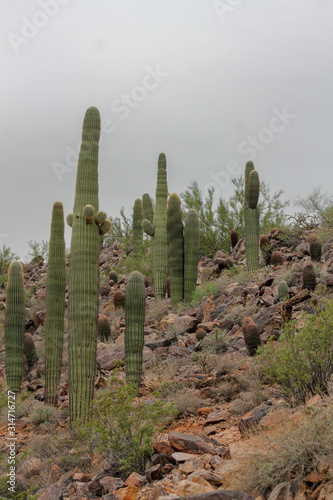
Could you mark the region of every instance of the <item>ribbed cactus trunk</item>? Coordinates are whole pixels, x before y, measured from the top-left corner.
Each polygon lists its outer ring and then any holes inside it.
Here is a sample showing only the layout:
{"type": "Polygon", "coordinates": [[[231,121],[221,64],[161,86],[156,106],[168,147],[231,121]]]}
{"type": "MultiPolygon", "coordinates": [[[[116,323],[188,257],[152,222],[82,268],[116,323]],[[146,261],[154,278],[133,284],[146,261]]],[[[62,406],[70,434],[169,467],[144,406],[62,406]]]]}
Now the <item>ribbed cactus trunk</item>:
{"type": "Polygon", "coordinates": [[[141,381],[144,339],[145,304],[145,292],[144,277],[137,271],[133,271],[129,277],[126,292],[125,327],[125,356],[126,378],[126,383],[131,383],[139,387],[141,381]]]}
{"type": "Polygon", "coordinates": [[[96,108],[92,107],[87,110],[83,123],[82,142],[79,156],[76,183],[76,191],[73,212],[73,216],[68,216],[67,220],[72,227],[70,274],[69,287],[69,401],[70,417],[72,422],[80,418],[86,419],[91,412],[94,387],[97,335],[97,328],[99,293],[99,258],[100,236],[110,230],[112,224],[106,218],[105,212],[99,212],[98,191],[98,145],[100,134],[100,117],[99,112],[96,108]]]}
{"type": "Polygon", "coordinates": [[[257,173],[254,169],[253,162],[247,162],[245,169],[245,190],[244,209],[245,231],[245,236],[246,258],[248,270],[251,271],[257,270],[259,266],[259,210],[257,204],[258,204],[259,190],[259,178],[257,173]]]}
{"type": "Polygon", "coordinates": [[[199,256],[200,238],[199,216],[197,210],[192,208],[187,213],[184,231],[184,300],[187,304],[192,300],[194,291],[195,291],[197,279],[197,273],[199,256]]]}
{"type": "Polygon", "coordinates": [[[61,371],[63,346],[64,330],[65,291],[66,281],[65,242],[64,237],[64,219],[63,204],[60,202],[55,202],[53,206],[51,226],[51,232],[49,244],[49,252],[47,276],[46,291],[46,313],[45,336],[45,400],[47,404],[57,406],[59,384],[61,371]]]}
{"type": "Polygon", "coordinates": [[[181,204],[180,197],[174,193],[170,195],[168,202],[167,215],[167,231],[168,253],[168,262],[170,282],[170,293],[172,306],[174,307],[179,303],[183,301],[184,295],[184,241],[182,215],[181,204]]]}
{"type": "Polygon", "coordinates": [[[165,154],[161,153],[159,156],[158,165],[155,212],[153,221],[154,229],[153,260],[153,273],[155,296],[157,299],[161,299],[165,298],[166,290],[166,284],[168,271],[167,266],[167,231],[166,227],[167,207],[168,190],[167,183],[166,160],[165,154]]]}
{"type": "Polygon", "coordinates": [[[134,204],[133,211],[133,257],[136,258],[142,256],[143,250],[143,227],[142,229],[143,215],[142,203],[141,199],[136,199],[134,204]]]}
{"type": "Polygon", "coordinates": [[[144,218],[145,219],[149,220],[152,224],[153,223],[154,211],[152,201],[150,196],[148,193],[144,193],[142,197],[143,214],[144,218]]]}
{"type": "Polygon", "coordinates": [[[13,261],[9,266],[7,287],[6,292],[5,332],[6,366],[6,370],[7,384],[9,389],[14,392],[19,392],[21,383],[23,368],[24,335],[25,331],[25,295],[22,264],[18,261],[13,261]]]}

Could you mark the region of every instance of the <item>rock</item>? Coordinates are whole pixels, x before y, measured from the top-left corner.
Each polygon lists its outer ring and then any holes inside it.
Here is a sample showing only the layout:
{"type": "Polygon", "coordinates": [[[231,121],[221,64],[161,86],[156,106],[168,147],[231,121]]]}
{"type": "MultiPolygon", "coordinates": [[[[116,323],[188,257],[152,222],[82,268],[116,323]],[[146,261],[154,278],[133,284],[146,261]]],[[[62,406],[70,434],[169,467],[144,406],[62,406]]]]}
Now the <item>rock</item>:
{"type": "Polygon", "coordinates": [[[22,461],[21,465],[18,470],[18,474],[19,473],[23,472],[25,479],[29,479],[34,476],[36,476],[40,474],[43,468],[43,462],[37,458],[35,457],[31,457],[26,460],[22,461]]]}
{"type": "Polygon", "coordinates": [[[63,474],[63,470],[57,465],[53,465],[49,474],[49,483],[53,483],[58,481],[62,476],[63,474]]]}
{"type": "Polygon", "coordinates": [[[188,460],[192,460],[198,457],[196,456],[198,455],[193,454],[178,452],[174,452],[176,453],[172,453],[172,458],[177,462],[184,462],[188,460]]]}
{"type": "Polygon", "coordinates": [[[44,491],[38,498],[40,499],[38,500],[62,500],[63,498],[63,496],[60,488],[56,486],[52,485],[47,488],[44,491]]]}
{"type": "MultiPolygon", "coordinates": [[[[186,496],[186,500],[253,500],[251,496],[246,493],[240,491],[232,490],[223,490],[219,489],[214,491],[200,494],[195,494],[188,496],[186,496]]],[[[184,500],[184,497],[174,497],[174,500],[180,500],[181,498],[184,500]]]]}
{"type": "Polygon", "coordinates": [[[209,470],[203,469],[196,469],[194,473],[189,476],[188,479],[192,479],[193,478],[191,477],[198,476],[209,482],[211,484],[217,485],[221,485],[223,483],[223,479],[222,475],[217,472],[209,470]]]}
{"type": "Polygon", "coordinates": [[[192,316],[185,315],[176,318],[174,324],[175,328],[177,332],[186,333],[184,332],[190,333],[194,333],[199,322],[196,318],[192,316]]]}
{"type": "Polygon", "coordinates": [[[187,479],[180,482],[177,486],[177,491],[178,491],[187,498],[189,498],[189,495],[199,495],[203,494],[205,495],[210,492],[215,491],[215,488],[211,485],[207,481],[200,477],[196,477],[191,480],[187,479]]]}
{"type": "Polygon", "coordinates": [[[262,418],[270,411],[270,407],[264,403],[245,414],[241,419],[239,423],[238,428],[242,436],[248,436],[248,434],[256,430],[259,423],[262,418]]]}
{"type": "Polygon", "coordinates": [[[154,481],[161,479],[161,465],[159,464],[156,465],[151,467],[146,470],[145,473],[147,480],[151,483],[154,481]]]}
{"type": "Polygon", "coordinates": [[[157,441],[153,444],[153,448],[156,453],[162,453],[166,455],[170,458],[171,458],[174,452],[173,448],[165,441],[157,441]]]}
{"type": "Polygon", "coordinates": [[[231,416],[232,416],[230,412],[223,410],[215,412],[210,412],[206,419],[204,426],[205,425],[212,423],[215,423],[229,420],[231,416]]]}
{"type": "Polygon", "coordinates": [[[213,411],[212,408],[208,407],[203,407],[198,409],[198,415],[200,416],[207,417],[208,414],[213,411]]]}
{"type": "Polygon", "coordinates": [[[103,489],[103,493],[114,493],[115,490],[124,486],[124,483],[122,479],[110,476],[106,476],[100,479],[100,485],[101,485],[103,489]]]}
{"type": "Polygon", "coordinates": [[[229,453],[229,448],[216,442],[218,446],[218,449],[213,441],[205,436],[201,437],[197,435],[185,434],[174,431],[169,433],[169,442],[171,446],[177,450],[185,452],[192,452],[196,454],[203,454],[208,453],[210,454],[224,456],[229,453]]]}
{"type": "Polygon", "coordinates": [[[316,394],[316,395],[309,399],[306,404],[306,407],[310,409],[316,406],[320,406],[322,402],[322,399],[320,395],[318,394],[316,394]]]}
{"type": "Polygon", "coordinates": [[[202,317],[203,315],[202,321],[203,323],[211,321],[210,320],[212,315],[215,311],[215,309],[214,296],[212,292],[209,297],[205,302],[203,305],[202,312],[202,317]]]}
{"type": "Polygon", "coordinates": [[[87,482],[91,481],[91,477],[81,472],[76,472],[78,473],[73,474],[73,481],[86,482],[87,482]]]}
{"type": "Polygon", "coordinates": [[[114,498],[118,500],[136,500],[138,495],[138,488],[135,486],[128,486],[128,487],[116,490],[114,493],[114,498]]]}
{"type": "Polygon", "coordinates": [[[146,477],[139,474],[135,472],[132,472],[125,482],[125,486],[134,486],[138,488],[140,488],[146,484],[148,482],[147,481],[146,477]]]}
{"type": "Polygon", "coordinates": [[[98,369],[110,370],[114,369],[119,362],[125,360],[125,351],[124,347],[119,348],[118,350],[114,350],[113,344],[105,344],[99,343],[97,347],[97,352],[96,361],[98,369]]]}
{"type": "Polygon", "coordinates": [[[291,498],[293,498],[293,495],[291,493],[290,483],[289,482],[285,482],[277,485],[272,491],[268,498],[268,500],[285,500],[291,498]]]}
{"type": "Polygon", "coordinates": [[[179,471],[187,475],[193,473],[194,471],[194,465],[192,460],[188,460],[179,465],[179,471]]]}

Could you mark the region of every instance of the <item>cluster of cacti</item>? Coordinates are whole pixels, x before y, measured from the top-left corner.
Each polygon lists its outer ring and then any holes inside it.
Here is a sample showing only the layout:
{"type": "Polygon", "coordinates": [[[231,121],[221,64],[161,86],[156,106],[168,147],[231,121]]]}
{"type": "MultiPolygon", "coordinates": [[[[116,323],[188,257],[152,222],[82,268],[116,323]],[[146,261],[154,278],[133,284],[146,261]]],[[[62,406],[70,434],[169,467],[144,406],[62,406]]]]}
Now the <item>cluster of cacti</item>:
{"type": "Polygon", "coordinates": [[[169,286],[172,306],[175,306],[184,300],[190,302],[196,286],[198,261],[199,255],[199,221],[198,212],[194,209],[190,209],[187,214],[185,223],[185,227],[183,226],[181,205],[180,197],[174,193],[169,197],[167,213],[167,230],[168,252],[169,280],[169,286]]]}
{"type": "Polygon", "coordinates": [[[136,199],[134,204],[133,211],[133,256],[136,258],[141,256],[143,251],[143,230],[142,226],[143,218],[143,210],[142,203],[141,199],[136,199]]]}
{"type": "Polygon", "coordinates": [[[313,291],[316,287],[316,275],[312,262],[308,262],[304,265],[303,270],[302,276],[303,282],[303,288],[307,288],[308,290],[313,291]]]}
{"type": "Polygon", "coordinates": [[[98,324],[97,328],[98,332],[98,337],[101,342],[107,342],[109,339],[111,335],[111,328],[110,323],[107,316],[105,315],[100,315],[98,319],[98,324]]]}
{"type": "Polygon", "coordinates": [[[114,304],[116,309],[124,308],[125,306],[126,298],[125,293],[120,290],[116,290],[114,293],[113,298],[114,304]]]}
{"type": "Polygon", "coordinates": [[[279,283],[278,290],[279,301],[284,302],[287,300],[289,291],[289,288],[286,282],[287,281],[282,281],[279,283]]]}
{"type": "MultiPolygon", "coordinates": [[[[143,228],[146,233],[153,238],[153,276],[155,295],[156,299],[164,299],[166,291],[166,284],[168,272],[167,265],[167,231],[166,226],[168,190],[167,185],[166,158],[165,154],[161,153],[158,160],[157,184],[156,191],[156,197],[155,210],[152,223],[150,219],[143,219],[143,228]]],[[[151,217],[151,213],[144,205],[144,210],[147,215],[151,217]]]]}
{"type": "Polygon", "coordinates": [[[18,261],[14,261],[9,265],[6,293],[5,331],[6,367],[7,384],[9,389],[14,392],[18,392],[20,388],[23,369],[23,358],[25,330],[25,294],[22,264],[18,261]]]}
{"type": "Polygon", "coordinates": [[[47,404],[56,405],[58,398],[58,390],[60,378],[62,362],[64,327],[65,294],[66,278],[65,246],[64,233],[64,219],[63,206],[61,202],[55,202],[53,206],[52,214],[47,277],[46,290],[46,313],[45,336],[45,399],[47,404]]]}
{"type": "Polygon", "coordinates": [[[316,234],[312,234],[310,238],[310,251],[311,261],[316,262],[320,262],[321,260],[322,248],[322,244],[320,239],[318,235],[316,234]]]}
{"type": "Polygon", "coordinates": [[[248,352],[250,356],[254,356],[257,350],[261,343],[258,326],[251,317],[245,317],[242,322],[242,330],[244,337],[245,342],[248,352]]]}
{"type": "Polygon", "coordinates": [[[99,212],[98,191],[98,145],[100,134],[100,117],[99,112],[96,108],[92,107],[87,110],[83,123],[82,142],[79,156],[76,183],[76,191],[73,212],[66,220],[72,228],[70,277],[69,285],[69,404],[71,421],[81,418],[86,419],[91,412],[94,387],[97,335],[99,272],[99,258],[100,236],[106,234],[111,228],[111,223],[106,217],[106,212],[99,212]]]}
{"type": "Polygon", "coordinates": [[[232,249],[234,249],[238,242],[238,234],[236,230],[234,229],[233,228],[230,232],[231,245],[232,249]]]}
{"type": "Polygon", "coordinates": [[[126,292],[125,327],[125,356],[126,378],[126,382],[139,386],[141,381],[144,338],[145,304],[145,288],[143,276],[138,272],[134,270],[129,277],[126,292]]]}
{"type": "Polygon", "coordinates": [[[257,172],[254,168],[253,161],[247,161],[245,169],[244,215],[245,227],[245,236],[246,256],[247,266],[249,271],[257,270],[259,265],[259,216],[258,201],[260,189],[259,177],[257,172]]]}
{"type": "Polygon", "coordinates": [[[37,354],[35,344],[32,335],[29,333],[25,333],[24,340],[24,347],[23,352],[27,362],[28,368],[32,368],[36,363],[38,358],[37,359],[37,354]]]}

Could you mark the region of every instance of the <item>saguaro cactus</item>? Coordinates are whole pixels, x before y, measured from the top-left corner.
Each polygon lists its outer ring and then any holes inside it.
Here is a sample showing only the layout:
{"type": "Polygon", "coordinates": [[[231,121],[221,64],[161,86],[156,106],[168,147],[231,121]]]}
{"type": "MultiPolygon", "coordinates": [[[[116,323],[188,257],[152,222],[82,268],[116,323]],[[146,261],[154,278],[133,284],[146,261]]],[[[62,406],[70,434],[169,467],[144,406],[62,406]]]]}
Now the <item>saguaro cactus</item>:
{"type": "Polygon", "coordinates": [[[71,421],[76,421],[79,417],[87,418],[91,411],[94,387],[97,332],[99,277],[99,256],[100,236],[108,232],[111,228],[111,222],[107,220],[105,212],[99,212],[98,189],[98,145],[100,134],[100,117],[97,108],[92,107],[87,110],[83,123],[82,142],[79,156],[76,183],[76,191],[73,212],[73,217],[69,216],[67,220],[72,223],[71,258],[69,289],[69,326],[70,330],[69,341],[69,405],[71,421]]]}
{"type": "Polygon", "coordinates": [[[126,378],[126,382],[139,386],[141,381],[144,340],[145,301],[145,290],[144,279],[140,272],[135,271],[130,274],[128,281],[126,293],[125,326],[125,356],[126,378]]]}
{"type": "Polygon", "coordinates": [[[258,173],[254,168],[253,162],[247,162],[245,169],[245,191],[244,208],[245,230],[246,257],[248,269],[250,271],[258,270],[259,264],[259,217],[258,202],[260,186],[258,173]]]}
{"type": "Polygon", "coordinates": [[[144,218],[145,219],[149,220],[152,224],[153,223],[154,211],[152,201],[150,196],[148,193],[144,193],[142,197],[143,214],[144,218]]]}
{"type": "Polygon", "coordinates": [[[188,303],[192,300],[192,296],[196,286],[199,255],[200,238],[199,223],[199,216],[197,210],[192,208],[187,213],[184,231],[184,301],[188,303]]]}
{"type": "Polygon", "coordinates": [[[153,225],[147,218],[143,222],[143,228],[147,234],[153,237],[153,277],[155,293],[155,297],[158,299],[164,299],[166,291],[167,269],[167,231],[166,227],[167,207],[168,190],[167,186],[166,157],[164,153],[159,154],[158,166],[155,211],[153,219],[153,225]]]}
{"type": "Polygon", "coordinates": [[[22,264],[18,261],[13,261],[9,266],[7,287],[6,292],[5,334],[6,362],[6,370],[7,384],[9,389],[14,392],[19,392],[20,389],[23,367],[24,333],[25,333],[25,295],[22,264]]]}
{"type": "Polygon", "coordinates": [[[170,283],[170,292],[172,305],[175,306],[180,302],[182,302],[184,297],[184,241],[182,215],[181,204],[180,197],[174,193],[170,195],[168,202],[167,217],[167,230],[168,252],[168,260],[170,283]]]}
{"type": "Polygon", "coordinates": [[[142,202],[139,198],[135,200],[133,211],[133,256],[138,257],[142,255],[143,249],[143,227],[142,229],[143,215],[142,202]]]}
{"type": "Polygon", "coordinates": [[[64,233],[64,221],[63,204],[60,202],[54,202],[52,213],[51,229],[46,289],[46,313],[45,336],[45,399],[47,404],[56,406],[58,397],[58,390],[60,378],[62,362],[64,327],[65,294],[66,278],[65,246],[64,233]]]}

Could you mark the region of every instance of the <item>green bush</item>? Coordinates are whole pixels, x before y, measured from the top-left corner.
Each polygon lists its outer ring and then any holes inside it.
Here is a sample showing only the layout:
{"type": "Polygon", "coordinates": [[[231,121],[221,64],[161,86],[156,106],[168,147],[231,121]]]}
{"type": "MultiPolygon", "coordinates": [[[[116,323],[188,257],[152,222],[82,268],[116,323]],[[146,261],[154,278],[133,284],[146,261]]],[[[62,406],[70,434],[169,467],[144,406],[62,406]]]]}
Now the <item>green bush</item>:
{"type": "Polygon", "coordinates": [[[5,277],[7,281],[7,276],[5,272],[7,271],[10,264],[13,260],[19,260],[19,256],[17,256],[13,251],[12,253],[11,249],[4,244],[0,250],[0,274],[3,275],[1,278],[2,283],[5,277]]]}
{"type": "Polygon", "coordinates": [[[165,405],[160,401],[143,401],[137,400],[137,388],[114,377],[110,381],[108,388],[100,391],[95,402],[94,412],[92,417],[85,427],[78,425],[78,438],[79,442],[83,440],[90,449],[109,453],[112,459],[118,462],[120,471],[126,476],[132,472],[144,473],[146,463],[153,453],[153,437],[157,429],[167,422],[167,417],[172,417],[176,412],[173,405],[165,405]]]}
{"type": "Polygon", "coordinates": [[[270,342],[259,349],[258,362],[264,375],[272,382],[278,383],[288,397],[296,402],[304,402],[310,396],[318,393],[327,394],[328,384],[333,373],[333,303],[329,303],[324,311],[313,315],[308,315],[303,328],[297,332],[296,322],[290,322],[277,342],[270,342]]]}

